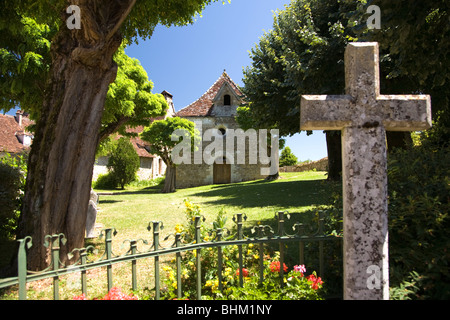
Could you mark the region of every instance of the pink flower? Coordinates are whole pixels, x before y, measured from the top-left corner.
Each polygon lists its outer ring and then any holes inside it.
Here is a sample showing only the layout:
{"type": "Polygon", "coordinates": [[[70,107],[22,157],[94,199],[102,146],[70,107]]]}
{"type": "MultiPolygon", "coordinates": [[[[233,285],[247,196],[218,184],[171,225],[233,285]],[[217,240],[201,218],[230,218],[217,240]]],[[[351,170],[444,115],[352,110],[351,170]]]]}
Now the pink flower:
{"type": "Polygon", "coordinates": [[[306,271],[305,265],[295,265],[293,268],[294,271],[296,272],[305,273],[306,271]]]}

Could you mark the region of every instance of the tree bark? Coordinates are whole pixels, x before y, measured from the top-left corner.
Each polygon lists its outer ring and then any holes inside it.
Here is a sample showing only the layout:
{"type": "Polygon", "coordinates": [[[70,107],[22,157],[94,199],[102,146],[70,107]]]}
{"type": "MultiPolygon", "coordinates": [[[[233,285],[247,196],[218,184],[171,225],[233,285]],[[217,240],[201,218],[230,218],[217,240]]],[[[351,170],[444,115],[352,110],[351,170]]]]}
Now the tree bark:
{"type": "Polygon", "coordinates": [[[339,131],[325,131],[326,136],[328,159],[328,181],[341,181],[342,166],[341,143],[341,135],[339,131]]]}
{"type": "Polygon", "coordinates": [[[176,166],[173,164],[167,164],[167,167],[165,177],[165,181],[164,186],[162,190],[163,193],[172,193],[176,191],[176,166]]]}
{"type": "MultiPolygon", "coordinates": [[[[43,245],[45,235],[64,233],[67,241],[66,245],[61,246],[61,261],[66,262],[66,254],[75,248],[84,247],[86,215],[88,207],[95,153],[98,143],[102,114],[108,86],[115,79],[117,67],[112,58],[121,43],[121,38],[117,31],[112,35],[108,24],[103,24],[104,30],[99,30],[99,21],[95,21],[99,7],[89,8],[90,2],[83,3],[82,12],[82,30],[71,30],[62,26],[57,36],[52,41],[52,64],[41,116],[36,125],[35,135],[29,158],[27,180],[23,208],[18,227],[18,237],[32,236],[33,244],[28,253],[28,269],[39,270],[47,267],[50,261],[47,250],[43,245]]],[[[100,17],[107,18],[116,17],[116,22],[121,18],[120,11],[125,8],[111,5],[100,17]]]]}

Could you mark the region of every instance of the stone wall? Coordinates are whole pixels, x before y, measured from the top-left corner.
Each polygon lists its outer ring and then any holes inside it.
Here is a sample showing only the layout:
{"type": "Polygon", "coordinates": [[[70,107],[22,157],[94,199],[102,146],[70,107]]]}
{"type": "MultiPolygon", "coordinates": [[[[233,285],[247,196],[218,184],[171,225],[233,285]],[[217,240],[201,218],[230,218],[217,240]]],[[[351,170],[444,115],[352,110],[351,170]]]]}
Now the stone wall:
{"type": "MultiPolygon", "coordinates": [[[[235,138],[234,147],[234,152],[226,154],[226,133],[228,129],[237,129],[238,127],[233,116],[227,116],[226,112],[221,113],[216,109],[216,117],[188,117],[188,120],[195,122],[198,129],[200,124],[202,133],[206,130],[213,128],[219,129],[223,129],[225,133],[222,137],[218,136],[212,139],[212,141],[203,141],[202,150],[203,150],[212,143],[215,138],[219,139],[223,139],[223,151],[215,155],[215,159],[222,159],[224,156],[227,160],[227,163],[231,163],[231,183],[261,179],[267,177],[260,174],[261,164],[249,164],[249,145],[248,141],[246,142],[245,157],[245,164],[237,164],[237,148],[238,144],[235,138]]],[[[192,153],[191,158],[191,164],[181,164],[177,166],[176,175],[176,188],[185,188],[213,184],[213,165],[206,164],[203,158],[202,164],[194,164],[194,156],[192,153]]],[[[229,112],[233,113],[231,109],[229,112]]]]}
{"type": "Polygon", "coordinates": [[[315,161],[308,163],[292,166],[290,166],[280,167],[280,172],[301,172],[310,171],[315,169],[317,171],[328,171],[328,157],[315,161]]]}

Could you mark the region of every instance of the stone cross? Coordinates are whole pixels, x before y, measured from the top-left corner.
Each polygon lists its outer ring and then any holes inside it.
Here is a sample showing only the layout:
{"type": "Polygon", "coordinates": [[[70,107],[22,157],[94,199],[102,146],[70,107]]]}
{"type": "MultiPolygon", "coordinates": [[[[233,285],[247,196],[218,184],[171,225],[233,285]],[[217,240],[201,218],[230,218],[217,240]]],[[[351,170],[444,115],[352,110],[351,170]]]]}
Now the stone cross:
{"type": "Polygon", "coordinates": [[[301,109],[300,130],[342,130],[342,169],[344,212],[344,299],[389,299],[388,227],[386,130],[393,131],[409,131],[424,130],[431,127],[431,101],[429,95],[380,95],[378,43],[349,43],[345,52],[345,95],[338,96],[324,95],[303,95],[301,99],[301,109]]]}

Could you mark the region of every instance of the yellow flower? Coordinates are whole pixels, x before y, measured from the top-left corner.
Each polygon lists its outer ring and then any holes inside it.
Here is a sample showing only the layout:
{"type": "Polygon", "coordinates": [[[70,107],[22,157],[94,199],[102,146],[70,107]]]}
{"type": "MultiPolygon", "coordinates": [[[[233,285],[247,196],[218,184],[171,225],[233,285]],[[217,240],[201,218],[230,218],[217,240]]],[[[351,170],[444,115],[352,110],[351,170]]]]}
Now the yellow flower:
{"type": "Polygon", "coordinates": [[[175,229],[176,233],[181,233],[183,230],[183,225],[181,224],[176,224],[175,229]]]}
{"type": "Polygon", "coordinates": [[[163,272],[164,271],[168,272],[173,270],[172,269],[170,266],[163,266],[162,270],[163,268],[163,272]]]}

